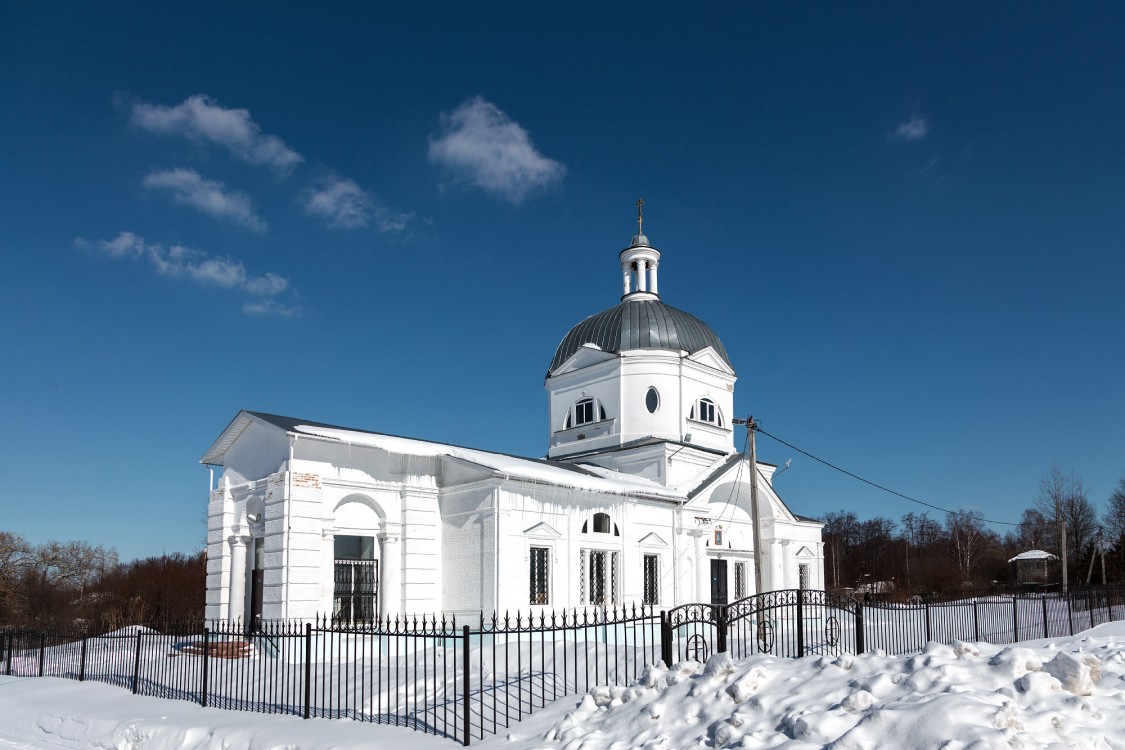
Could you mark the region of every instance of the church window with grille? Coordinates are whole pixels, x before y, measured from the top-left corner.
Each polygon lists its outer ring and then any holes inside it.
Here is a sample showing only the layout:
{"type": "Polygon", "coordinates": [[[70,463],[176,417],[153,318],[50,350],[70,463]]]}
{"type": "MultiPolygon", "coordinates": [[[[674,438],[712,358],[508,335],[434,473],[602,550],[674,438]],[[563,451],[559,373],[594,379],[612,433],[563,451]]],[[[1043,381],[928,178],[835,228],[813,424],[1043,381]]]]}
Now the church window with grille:
{"type": "Polygon", "coordinates": [[[746,571],[747,565],[743,562],[738,562],[734,564],[734,578],[735,600],[746,597],[746,571]]]}
{"type": "Polygon", "coordinates": [[[374,557],[375,543],[374,537],[362,536],[337,535],[334,540],[334,586],[333,619],[350,622],[371,622],[377,618],[378,562],[374,557]]]}
{"type": "Polygon", "coordinates": [[[582,604],[602,607],[618,605],[619,552],[613,551],[584,549],[580,555],[580,599],[582,604]]]}
{"type": "Polygon", "coordinates": [[[659,557],[655,554],[645,554],[643,557],[643,589],[642,603],[646,605],[659,605],[659,557]]]}
{"type": "Polygon", "coordinates": [[[545,547],[530,547],[530,605],[549,605],[549,569],[550,549],[545,547]]]}

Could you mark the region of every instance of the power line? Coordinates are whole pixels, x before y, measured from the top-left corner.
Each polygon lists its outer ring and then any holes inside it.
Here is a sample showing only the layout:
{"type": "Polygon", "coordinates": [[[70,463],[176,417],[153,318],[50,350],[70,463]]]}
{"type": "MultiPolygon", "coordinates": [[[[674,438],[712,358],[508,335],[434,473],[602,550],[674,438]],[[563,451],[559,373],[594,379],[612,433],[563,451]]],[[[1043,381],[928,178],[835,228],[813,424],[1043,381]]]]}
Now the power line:
{"type": "Polygon", "coordinates": [[[906,500],[935,510],[953,515],[973,518],[986,523],[1013,526],[1019,526],[1018,523],[1006,521],[993,520],[958,511],[951,510],[914,498],[862,477],[816,456],[782,439],[763,430],[758,422],[757,428],[758,432],[830,468],[878,489],[906,500]]]}

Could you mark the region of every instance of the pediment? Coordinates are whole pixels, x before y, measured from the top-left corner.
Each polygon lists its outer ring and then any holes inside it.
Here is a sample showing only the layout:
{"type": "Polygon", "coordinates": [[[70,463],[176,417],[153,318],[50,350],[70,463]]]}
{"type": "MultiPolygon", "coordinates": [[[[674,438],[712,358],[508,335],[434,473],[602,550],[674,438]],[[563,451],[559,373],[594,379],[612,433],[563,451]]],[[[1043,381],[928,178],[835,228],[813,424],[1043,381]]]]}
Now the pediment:
{"type": "Polygon", "coordinates": [[[809,550],[807,546],[803,546],[797,551],[796,555],[799,557],[812,557],[813,553],[809,550]]]}
{"type": "Polygon", "coordinates": [[[718,354],[713,347],[708,346],[688,356],[687,359],[713,369],[718,370],[733,376],[735,374],[733,370],[718,354]]]}
{"type": "Polygon", "coordinates": [[[595,345],[587,343],[582,346],[549,375],[555,376],[582,369],[597,364],[614,359],[617,355],[604,351],[595,345]]]}
{"type": "Polygon", "coordinates": [[[523,535],[542,537],[557,538],[561,538],[561,534],[547,523],[541,522],[525,530],[523,535]]]}
{"type": "Polygon", "coordinates": [[[651,532],[640,539],[637,544],[649,546],[660,546],[665,547],[669,545],[658,535],[655,532],[651,532]]]}

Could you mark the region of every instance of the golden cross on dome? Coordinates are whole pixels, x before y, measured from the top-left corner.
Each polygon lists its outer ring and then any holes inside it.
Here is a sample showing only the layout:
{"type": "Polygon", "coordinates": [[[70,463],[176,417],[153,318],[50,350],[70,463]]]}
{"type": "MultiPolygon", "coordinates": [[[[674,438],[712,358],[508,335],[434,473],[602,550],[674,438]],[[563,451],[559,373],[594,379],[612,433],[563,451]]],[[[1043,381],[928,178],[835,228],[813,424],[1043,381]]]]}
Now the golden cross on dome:
{"type": "Polygon", "coordinates": [[[638,199],[635,205],[637,206],[638,212],[638,235],[643,235],[642,227],[643,221],[643,217],[642,208],[644,203],[644,199],[638,199]]]}

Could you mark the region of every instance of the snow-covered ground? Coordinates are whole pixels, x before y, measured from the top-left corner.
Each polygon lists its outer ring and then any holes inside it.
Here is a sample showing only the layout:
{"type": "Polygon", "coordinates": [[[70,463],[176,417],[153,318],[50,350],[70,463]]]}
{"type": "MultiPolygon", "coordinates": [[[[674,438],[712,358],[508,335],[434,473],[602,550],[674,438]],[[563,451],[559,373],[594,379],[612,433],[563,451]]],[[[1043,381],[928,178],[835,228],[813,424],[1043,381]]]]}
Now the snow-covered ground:
{"type": "MultiPolygon", "coordinates": [[[[555,703],[500,735],[473,744],[485,748],[583,750],[602,748],[820,748],[1091,748],[1125,747],[1125,622],[1105,624],[1079,635],[1001,646],[977,643],[930,644],[921,654],[899,658],[875,652],[854,656],[783,659],[760,655],[732,662],[726,655],[713,656],[705,666],[692,662],[652,667],[631,687],[602,688],[555,703]]],[[[185,748],[394,748],[401,750],[456,747],[454,742],[405,729],[336,720],[294,718],[202,708],[187,702],[136,696],[113,686],[49,678],[0,677],[0,748],[108,748],[162,750],[185,748]]]]}

